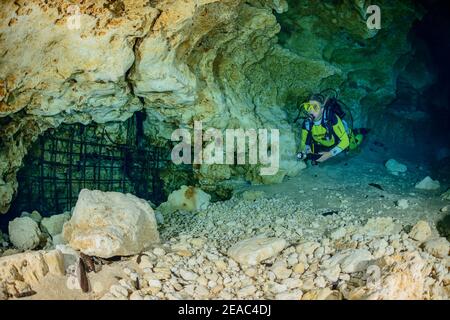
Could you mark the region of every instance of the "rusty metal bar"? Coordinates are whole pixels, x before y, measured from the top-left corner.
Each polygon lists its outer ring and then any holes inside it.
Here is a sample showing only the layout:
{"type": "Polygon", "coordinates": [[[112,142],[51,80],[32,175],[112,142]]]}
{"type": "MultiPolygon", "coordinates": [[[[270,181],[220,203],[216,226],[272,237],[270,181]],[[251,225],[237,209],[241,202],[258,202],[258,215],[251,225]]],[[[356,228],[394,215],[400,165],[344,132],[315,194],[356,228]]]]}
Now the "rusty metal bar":
{"type": "Polygon", "coordinates": [[[30,152],[24,160],[24,168],[18,173],[19,185],[19,192],[14,204],[14,210],[30,211],[35,209],[47,215],[60,213],[71,209],[77,200],[79,191],[83,188],[94,188],[105,191],[112,191],[131,192],[140,197],[159,203],[164,199],[163,184],[159,173],[170,160],[170,146],[164,148],[149,145],[145,145],[142,134],[142,123],[136,125],[136,121],[144,121],[142,116],[137,120],[135,115],[124,126],[126,130],[125,143],[115,143],[108,135],[107,130],[98,130],[99,126],[94,124],[86,126],[81,124],[61,125],[57,130],[50,130],[39,137],[37,147],[35,152],[30,152]]]}

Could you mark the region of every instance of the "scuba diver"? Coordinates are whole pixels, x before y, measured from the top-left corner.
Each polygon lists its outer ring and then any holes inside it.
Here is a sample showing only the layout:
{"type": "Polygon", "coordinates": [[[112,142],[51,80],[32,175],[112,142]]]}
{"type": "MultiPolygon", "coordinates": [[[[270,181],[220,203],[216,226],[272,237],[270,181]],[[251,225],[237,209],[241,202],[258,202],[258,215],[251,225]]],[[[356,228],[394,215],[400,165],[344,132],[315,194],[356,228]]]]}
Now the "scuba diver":
{"type": "Polygon", "coordinates": [[[357,149],[365,136],[369,130],[364,128],[352,130],[344,119],[345,114],[340,105],[340,101],[335,97],[329,97],[325,98],[322,94],[314,94],[309,100],[309,102],[303,103],[301,112],[305,112],[307,114],[302,126],[300,152],[296,157],[300,160],[312,160],[312,164],[315,165],[336,156],[342,152],[357,149]]]}

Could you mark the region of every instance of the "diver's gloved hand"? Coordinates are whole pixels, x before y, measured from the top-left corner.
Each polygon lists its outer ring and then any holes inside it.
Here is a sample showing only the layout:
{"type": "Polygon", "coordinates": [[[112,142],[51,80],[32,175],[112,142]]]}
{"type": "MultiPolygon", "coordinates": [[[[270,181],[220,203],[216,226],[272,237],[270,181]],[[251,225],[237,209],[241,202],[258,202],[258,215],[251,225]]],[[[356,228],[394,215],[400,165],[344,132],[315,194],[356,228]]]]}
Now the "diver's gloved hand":
{"type": "Polygon", "coordinates": [[[306,145],[303,152],[298,153],[297,155],[297,159],[299,160],[303,160],[307,159],[308,155],[312,153],[312,150],[310,146],[308,145],[306,145]]]}
{"type": "Polygon", "coordinates": [[[330,158],[334,156],[333,155],[331,152],[321,152],[318,154],[322,156],[318,159],[316,161],[320,163],[324,162],[330,158]]]}

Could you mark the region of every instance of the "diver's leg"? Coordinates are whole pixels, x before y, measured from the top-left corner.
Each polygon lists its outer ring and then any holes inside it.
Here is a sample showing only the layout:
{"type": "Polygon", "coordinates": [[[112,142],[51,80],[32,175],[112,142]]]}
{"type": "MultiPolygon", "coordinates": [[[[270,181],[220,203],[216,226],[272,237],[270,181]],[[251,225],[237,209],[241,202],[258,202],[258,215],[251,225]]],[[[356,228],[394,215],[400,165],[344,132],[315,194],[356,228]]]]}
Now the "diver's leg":
{"type": "Polygon", "coordinates": [[[349,135],[349,150],[356,150],[361,144],[364,138],[364,135],[361,133],[356,133],[359,132],[357,128],[356,130],[353,130],[349,135]]]}

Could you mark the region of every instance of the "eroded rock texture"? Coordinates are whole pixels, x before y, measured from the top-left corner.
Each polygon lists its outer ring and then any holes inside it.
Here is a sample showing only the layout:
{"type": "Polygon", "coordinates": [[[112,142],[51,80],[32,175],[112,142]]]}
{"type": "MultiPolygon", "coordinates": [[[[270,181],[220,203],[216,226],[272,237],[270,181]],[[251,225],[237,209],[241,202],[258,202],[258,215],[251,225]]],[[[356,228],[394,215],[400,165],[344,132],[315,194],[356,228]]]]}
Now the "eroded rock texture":
{"type": "Polygon", "coordinates": [[[294,124],[296,102],[312,92],[331,87],[339,88],[343,99],[353,109],[356,124],[364,125],[370,115],[381,111],[394,98],[397,77],[408,64],[411,50],[407,37],[411,24],[420,14],[409,1],[381,1],[384,22],[380,31],[367,30],[365,16],[366,1],[349,0],[340,2],[292,1],[290,9],[285,0],[209,0],[159,1],[137,0],[87,0],[79,3],[79,15],[67,1],[21,0],[4,0],[0,6],[0,212],[7,211],[17,189],[16,173],[30,144],[45,130],[63,123],[124,121],[139,109],[145,109],[148,115],[145,125],[146,134],[154,140],[168,140],[173,130],[183,125],[191,128],[195,120],[202,120],[204,127],[225,128],[275,128],[280,130],[281,158],[280,172],[275,176],[260,177],[258,166],[201,166],[196,170],[200,183],[206,186],[215,184],[219,181],[240,177],[259,183],[280,182],[284,176],[297,174],[303,167],[293,159],[297,147],[298,124],[294,124]],[[275,13],[288,29],[282,32],[275,13]],[[73,27],[79,16],[80,29],[73,27]]]}
{"type": "Polygon", "coordinates": [[[91,191],[84,188],[80,193],[72,218],[63,227],[63,237],[70,246],[88,255],[106,258],[122,255],[137,254],[151,245],[159,242],[159,235],[153,210],[147,202],[130,194],[124,194],[117,192],[104,192],[97,190],[91,191]]]}

